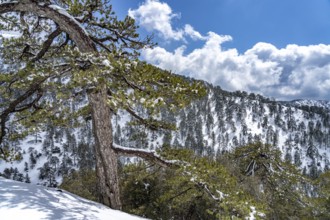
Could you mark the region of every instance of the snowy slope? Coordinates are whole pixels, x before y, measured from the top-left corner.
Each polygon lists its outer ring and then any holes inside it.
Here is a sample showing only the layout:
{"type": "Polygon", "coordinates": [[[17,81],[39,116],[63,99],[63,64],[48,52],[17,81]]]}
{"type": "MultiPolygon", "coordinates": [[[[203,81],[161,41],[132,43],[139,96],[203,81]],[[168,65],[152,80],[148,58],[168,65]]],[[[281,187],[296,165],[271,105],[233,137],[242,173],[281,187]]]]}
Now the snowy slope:
{"type": "MultiPolygon", "coordinates": [[[[159,115],[159,119],[175,124],[178,129],[172,132],[162,130],[158,131],[151,131],[142,126],[129,126],[131,116],[120,111],[112,118],[114,143],[127,147],[148,149],[153,150],[161,147],[165,144],[181,148],[188,148],[201,155],[208,155],[212,156],[230,151],[235,148],[259,141],[272,145],[280,150],[283,158],[299,167],[303,173],[316,177],[323,171],[330,169],[330,105],[328,101],[322,101],[304,100],[288,102],[281,102],[265,98],[259,95],[242,92],[227,92],[218,87],[209,86],[209,92],[208,96],[191,104],[175,114],[164,111],[159,115]]],[[[78,128],[69,128],[57,127],[50,124],[45,125],[24,139],[7,144],[22,155],[22,160],[10,162],[0,161],[0,175],[6,178],[24,182],[38,183],[49,186],[57,186],[61,184],[63,175],[69,174],[74,170],[83,169],[92,170],[95,166],[92,125],[89,120],[78,128]]],[[[141,109],[136,109],[140,116],[147,117],[147,113],[141,109]]],[[[82,103],[72,103],[72,109],[79,109],[82,103]]],[[[127,162],[132,159],[122,158],[122,162],[127,162]]]]}
{"type": "Polygon", "coordinates": [[[322,100],[306,100],[300,99],[302,100],[294,100],[289,103],[291,103],[297,106],[312,106],[324,108],[330,109],[330,101],[322,100]]]}
{"type": "Polygon", "coordinates": [[[16,220],[16,219],[39,220],[45,219],[50,220],[77,220],[81,219],[92,220],[104,219],[105,220],[142,220],[143,218],[138,217],[114,210],[102,205],[82,198],[64,191],[57,191],[56,189],[33,185],[5,179],[0,176],[0,220],[16,220]]]}

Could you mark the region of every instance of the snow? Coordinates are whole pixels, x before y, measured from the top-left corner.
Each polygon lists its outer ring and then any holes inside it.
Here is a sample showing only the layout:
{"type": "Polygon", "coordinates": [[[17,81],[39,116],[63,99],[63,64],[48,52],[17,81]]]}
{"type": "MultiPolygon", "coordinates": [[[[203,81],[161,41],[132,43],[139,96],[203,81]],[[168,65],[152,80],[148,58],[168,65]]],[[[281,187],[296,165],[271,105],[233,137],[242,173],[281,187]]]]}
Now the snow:
{"type": "Polygon", "coordinates": [[[265,217],[265,214],[263,213],[257,212],[254,206],[252,206],[250,207],[251,211],[250,216],[245,219],[248,220],[255,220],[258,219],[254,216],[257,215],[260,217],[265,217]]]}
{"type": "Polygon", "coordinates": [[[330,101],[322,100],[305,100],[301,99],[303,100],[293,100],[291,103],[297,106],[312,106],[324,108],[328,108],[329,110],[330,106],[330,101]]]}
{"type": "Polygon", "coordinates": [[[61,191],[53,188],[49,188],[8,180],[0,177],[0,206],[1,220],[29,219],[30,220],[40,220],[44,219],[51,220],[69,220],[73,219],[77,220],[82,219],[91,219],[95,220],[99,219],[124,220],[142,220],[143,218],[135,216],[119,211],[111,209],[103,205],[80,197],[63,190],[61,191]]]}
{"type": "Polygon", "coordinates": [[[104,59],[102,62],[103,65],[111,68],[112,70],[112,66],[111,63],[108,59],[104,59]]]}
{"type": "Polygon", "coordinates": [[[71,20],[75,23],[83,30],[86,35],[90,35],[88,33],[82,25],[72,16],[64,9],[61,7],[57,5],[50,5],[48,7],[53,9],[54,10],[55,10],[59,13],[65,16],[71,20]]]}
{"type": "Polygon", "coordinates": [[[6,0],[1,0],[0,3],[1,4],[14,3],[18,3],[18,1],[6,0]]]}
{"type": "Polygon", "coordinates": [[[5,38],[18,38],[20,37],[22,33],[18,31],[9,31],[1,30],[0,33],[0,37],[5,38]]]}
{"type": "Polygon", "coordinates": [[[127,150],[126,151],[134,150],[135,152],[139,152],[151,155],[156,158],[158,158],[165,163],[170,164],[179,164],[184,163],[184,161],[178,160],[167,160],[163,158],[156,152],[152,150],[144,149],[134,148],[124,147],[115,143],[113,143],[113,147],[116,149],[122,149],[123,151],[127,150]]]}
{"type": "MultiPolygon", "coordinates": [[[[325,167],[330,165],[329,159],[330,155],[329,144],[323,141],[313,141],[314,146],[317,150],[315,154],[315,158],[311,158],[307,155],[308,143],[304,144],[298,143],[294,140],[296,134],[301,141],[305,131],[309,133],[308,122],[316,124],[318,121],[322,122],[322,117],[314,112],[312,116],[306,117],[306,113],[301,109],[291,106],[292,116],[297,126],[302,122],[307,126],[303,131],[296,129],[294,131],[288,130],[286,122],[287,120],[286,113],[290,105],[282,105],[281,115],[278,113],[270,114],[270,106],[266,104],[262,104],[264,110],[261,115],[254,111],[252,106],[260,106],[260,102],[255,100],[246,98],[228,97],[216,101],[215,93],[211,93],[206,101],[202,104],[207,107],[205,111],[199,111],[196,118],[189,119],[188,115],[191,111],[195,111],[200,107],[196,104],[191,104],[189,108],[183,109],[181,113],[185,117],[176,116],[173,120],[180,130],[172,132],[171,144],[174,145],[174,141],[180,145],[184,146],[186,139],[187,130],[180,129],[181,125],[188,127],[186,124],[193,122],[193,120],[200,122],[202,126],[202,140],[205,148],[214,149],[214,152],[223,151],[229,151],[236,147],[233,143],[234,136],[243,143],[248,143],[248,136],[252,136],[259,135],[262,142],[266,142],[266,135],[268,130],[272,130],[278,139],[276,145],[282,152],[283,159],[286,154],[290,154],[294,163],[295,153],[298,153],[301,165],[299,167],[302,171],[305,167],[308,174],[311,165],[316,164],[318,170],[323,171],[325,167]],[[229,107],[225,105],[216,109],[216,104],[221,101],[225,104],[229,104],[229,98],[232,103],[240,104],[243,102],[244,113],[242,119],[238,120],[237,114],[237,110],[232,109],[232,120],[236,128],[235,130],[226,121],[227,118],[226,113],[229,107]],[[268,124],[266,128],[260,125],[264,116],[268,116],[268,124]],[[275,119],[278,114],[283,126],[276,125],[275,119]],[[210,115],[214,120],[206,127],[207,118],[210,115]],[[243,125],[247,127],[247,134],[242,136],[242,129],[243,125]],[[216,135],[212,139],[212,131],[216,135]],[[255,113],[255,119],[252,118],[255,113]]],[[[62,175],[59,171],[60,164],[64,161],[64,155],[71,157],[75,162],[77,156],[68,150],[64,150],[64,146],[68,145],[68,139],[66,133],[59,139],[52,135],[46,130],[40,127],[40,131],[36,132],[39,137],[37,143],[35,140],[35,134],[27,137],[14,145],[18,149],[22,152],[23,160],[9,163],[0,160],[0,172],[3,173],[5,168],[17,168],[22,175],[28,174],[32,183],[48,184],[48,179],[39,180],[40,169],[53,156],[58,158],[60,162],[56,164],[56,180],[59,185],[62,181],[62,175]],[[43,142],[48,138],[52,138],[54,147],[61,149],[60,153],[53,153],[51,149],[43,150],[43,142]],[[37,153],[33,155],[41,154],[34,168],[30,167],[31,163],[29,158],[30,152],[30,148],[37,153]],[[29,164],[29,170],[25,172],[25,162],[29,164]]],[[[141,147],[137,141],[131,138],[133,134],[139,134],[145,130],[135,132],[128,124],[132,117],[120,109],[113,118],[114,136],[118,136],[114,147],[138,151],[136,147],[141,147]]],[[[161,132],[157,133],[146,130],[147,137],[144,146],[147,149],[140,149],[141,153],[147,153],[162,158],[153,151],[162,146],[165,135],[161,132]]],[[[70,129],[70,133],[78,143],[90,143],[83,129],[90,130],[91,124],[87,123],[85,127],[74,129],[70,129]]],[[[79,109],[87,105],[87,97],[80,102],[77,101],[75,109],[79,109]]],[[[120,158],[124,163],[135,162],[139,160],[135,157],[129,159],[120,158]]],[[[321,130],[323,134],[329,134],[329,126],[322,126],[321,130]]],[[[147,118],[147,112],[138,109],[138,113],[143,117],[147,118]]],[[[76,162],[67,166],[71,169],[78,169],[76,162]]],[[[163,160],[168,163],[175,163],[180,164],[180,161],[171,161],[163,160]]],[[[166,120],[166,116],[161,115],[158,120],[166,120]]],[[[194,127],[198,123],[193,123],[194,127]]]]}

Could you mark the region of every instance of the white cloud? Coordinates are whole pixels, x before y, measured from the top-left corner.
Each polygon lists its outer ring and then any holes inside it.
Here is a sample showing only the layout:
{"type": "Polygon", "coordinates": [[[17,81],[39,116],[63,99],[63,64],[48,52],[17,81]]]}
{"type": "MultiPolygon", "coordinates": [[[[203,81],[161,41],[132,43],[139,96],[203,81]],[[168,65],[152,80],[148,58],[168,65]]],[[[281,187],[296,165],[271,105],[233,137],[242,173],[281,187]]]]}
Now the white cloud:
{"type": "Polygon", "coordinates": [[[195,30],[194,29],[191,25],[187,24],[186,23],[184,30],[185,35],[186,35],[193,39],[194,40],[204,40],[207,38],[203,36],[197,31],[195,30]]]}
{"type": "Polygon", "coordinates": [[[173,52],[169,52],[163,48],[159,47],[144,50],[142,54],[144,59],[165,69],[171,70],[176,73],[190,76],[196,78],[205,80],[230,91],[241,90],[259,93],[272,97],[276,97],[280,99],[314,98],[317,99],[329,99],[330,89],[330,45],[317,45],[305,46],[289,45],[285,48],[279,49],[272,45],[267,43],[259,43],[243,54],[238,53],[237,49],[229,49],[225,50],[220,46],[225,42],[231,40],[231,36],[221,36],[214,33],[210,32],[203,47],[195,49],[191,52],[187,54],[184,53],[186,47],[180,47],[173,52]]]}
{"type": "Polygon", "coordinates": [[[240,53],[235,49],[223,49],[222,44],[233,39],[227,35],[220,35],[210,31],[205,37],[197,31],[189,24],[184,25],[182,29],[174,29],[172,25],[173,18],[179,18],[178,14],[173,13],[169,5],[158,0],[147,0],[135,10],[129,9],[129,15],[137,20],[138,24],[150,31],[156,31],[166,40],[183,40],[185,45],[179,47],[173,51],[169,51],[161,47],[150,48],[143,51],[142,56],[145,60],[158,66],[165,69],[171,70],[176,73],[181,74],[200,79],[205,80],[215,85],[219,85],[224,89],[232,91],[237,90],[241,90],[259,93],[270,97],[274,97],[280,99],[296,99],[300,98],[323,99],[330,99],[330,45],[321,45],[299,46],[293,44],[281,49],[276,48],[273,44],[259,42],[244,53],[240,53]],[[189,43],[187,37],[193,40],[200,40],[205,41],[203,46],[188,53],[184,53],[189,43]]]}
{"type": "Polygon", "coordinates": [[[173,18],[180,18],[179,14],[173,13],[172,10],[168,4],[161,2],[157,0],[147,0],[135,10],[129,9],[128,15],[136,20],[140,26],[144,27],[147,30],[151,32],[154,31],[158,32],[160,36],[166,40],[185,40],[185,36],[188,36],[194,40],[200,40],[205,39],[199,32],[195,31],[191,25],[187,24],[181,29],[173,29],[172,22],[173,18]]]}

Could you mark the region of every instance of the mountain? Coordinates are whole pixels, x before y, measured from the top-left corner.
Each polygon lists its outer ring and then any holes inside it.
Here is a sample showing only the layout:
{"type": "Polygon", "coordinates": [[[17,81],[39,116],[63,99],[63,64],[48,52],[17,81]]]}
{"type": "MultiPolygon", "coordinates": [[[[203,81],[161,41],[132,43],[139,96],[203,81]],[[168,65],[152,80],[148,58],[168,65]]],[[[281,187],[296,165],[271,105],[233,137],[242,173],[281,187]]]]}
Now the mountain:
{"type": "Polygon", "coordinates": [[[171,140],[167,141],[165,135],[163,142],[182,147],[188,147],[200,154],[217,154],[222,152],[229,151],[233,148],[245,145],[249,143],[259,141],[273,145],[281,150],[283,158],[297,165],[304,172],[314,177],[325,170],[329,169],[330,143],[330,111],[329,102],[321,101],[289,102],[284,102],[272,100],[256,94],[237,91],[238,92],[227,92],[218,87],[214,87],[210,86],[210,91],[208,97],[192,104],[187,108],[182,110],[177,117],[164,112],[163,117],[176,123],[179,131],[171,133],[171,140]]]}
{"type": "MultiPolygon", "coordinates": [[[[256,94],[238,91],[234,92],[225,91],[218,87],[207,85],[209,91],[206,97],[193,103],[176,113],[161,111],[159,117],[176,125],[178,129],[174,131],[151,131],[141,126],[132,126],[128,123],[132,117],[120,111],[113,117],[114,135],[114,143],[127,147],[151,149],[160,148],[165,144],[180,148],[188,148],[202,155],[215,155],[230,151],[234,148],[258,141],[270,144],[281,150],[283,159],[287,160],[299,167],[303,173],[316,177],[322,172],[329,169],[330,165],[330,111],[329,102],[324,101],[298,100],[289,102],[277,101],[256,94]]],[[[50,124],[46,125],[21,141],[10,144],[19,154],[20,160],[8,163],[0,160],[0,172],[2,176],[20,181],[39,183],[50,186],[57,186],[62,180],[62,176],[76,169],[93,168],[95,164],[93,149],[93,138],[90,121],[86,121],[80,128],[70,128],[56,127],[50,124]]],[[[148,114],[142,109],[137,109],[141,116],[148,114]]],[[[123,159],[124,163],[130,159],[123,159]]],[[[78,107],[72,106],[72,110],[78,107]]]]}
{"type": "Polygon", "coordinates": [[[330,101],[320,100],[308,100],[298,99],[300,100],[295,100],[291,101],[292,104],[296,106],[305,106],[316,107],[330,109],[330,101]]]}
{"type": "Polygon", "coordinates": [[[85,219],[91,219],[100,220],[105,219],[128,220],[141,220],[144,219],[115,210],[113,210],[103,205],[87,200],[65,191],[52,188],[46,188],[46,187],[23,183],[6,179],[0,177],[0,211],[2,220],[26,219],[31,220],[43,220],[41,219],[53,220],[76,219],[74,220],[85,219]]]}

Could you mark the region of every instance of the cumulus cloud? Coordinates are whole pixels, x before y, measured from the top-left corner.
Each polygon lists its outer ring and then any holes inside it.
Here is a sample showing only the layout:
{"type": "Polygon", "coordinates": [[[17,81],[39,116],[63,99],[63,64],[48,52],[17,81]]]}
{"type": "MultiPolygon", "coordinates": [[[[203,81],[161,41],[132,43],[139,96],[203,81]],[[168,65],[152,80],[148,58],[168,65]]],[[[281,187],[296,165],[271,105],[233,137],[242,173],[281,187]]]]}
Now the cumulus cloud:
{"type": "Polygon", "coordinates": [[[188,36],[194,40],[203,40],[207,39],[207,38],[201,35],[198,31],[194,30],[194,29],[191,25],[187,24],[186,23],[184,30],[184,34],[188,36]]]}
{"type": "Polygon", "coordinates": [[[268,43],[258,43],[244,53],[240,53],[235,49],[223,49],[222,45],[226,42],[231,41],[233,37],[226,35],[220,35],[210,31],[205,37],[194,29],[191,25],[187,24],[180,29],[174,29],[172,25],[172,19],[180,16],[174,13],[168,4],[155,0],[147,0],[135,10],[129,9],[129,15],[137,20],[138,23],[149,31],[157,31],[165,40],[183,40],[185,45],[179,47],[173,51],[169,51],[162,47],[148,48],[142,52],[142,57],[147,61],[167,70],[199,79],[205,80],[215,85],[219,85],[224,89],[232,91],[241,90],[259,93],[269,97],[288,100],[301,98],[318,99],[326,99],[330,100],[330,45],[312,45],[308,46],[288,45],[284,48],[277,48],[273,45],[268,43]],[[187,37],[193,40],[200,40],[204,41],[204,45],[186,54],[186,49],[189,45],[187,37]]]}
{"type": "Polygon", "coordinates": [[[210,32],[204,45],[186,54],[184,46],[178,48],[173,52],[168,51],[164,48],[158,47],[151,49],[146,49],[142,54],[144,59],[165,69],[171,70],[177,73],[204,80],[220,86],[224,89],[232,91],[241,90],[259,93],[271,97],[275,97],[279,99],[295,99],[299,98],[322,99],[329,99],[330,89],[330,45],[315,45],[307,46],[289,45],[285,48],[279,49],[273,45],[266,43],[258,43],[252,48],[241,54],[235,49],[229,49],[225,50],[220,46],[225,42],[231,40],[231,36],[221,36],[215,33],[210,32]]]}
{"type": "Polygon", "coordinates": [[[161,2],[157,0],[147,0],[135,10],[129,8],[128,15],[136,20],[140,26],[144,27],[147,31],[155,31],[160,34],[160,36],[167,40],[185,40],[185,35],[195,40],[201,40],[205,38],[198,32],[189,24],[185,25],[184,28],[178,29],[173,29],[172,22],[173,18],[179,18],[180,15],[172,12],[172,10],[168,4],[161,2]]]}

